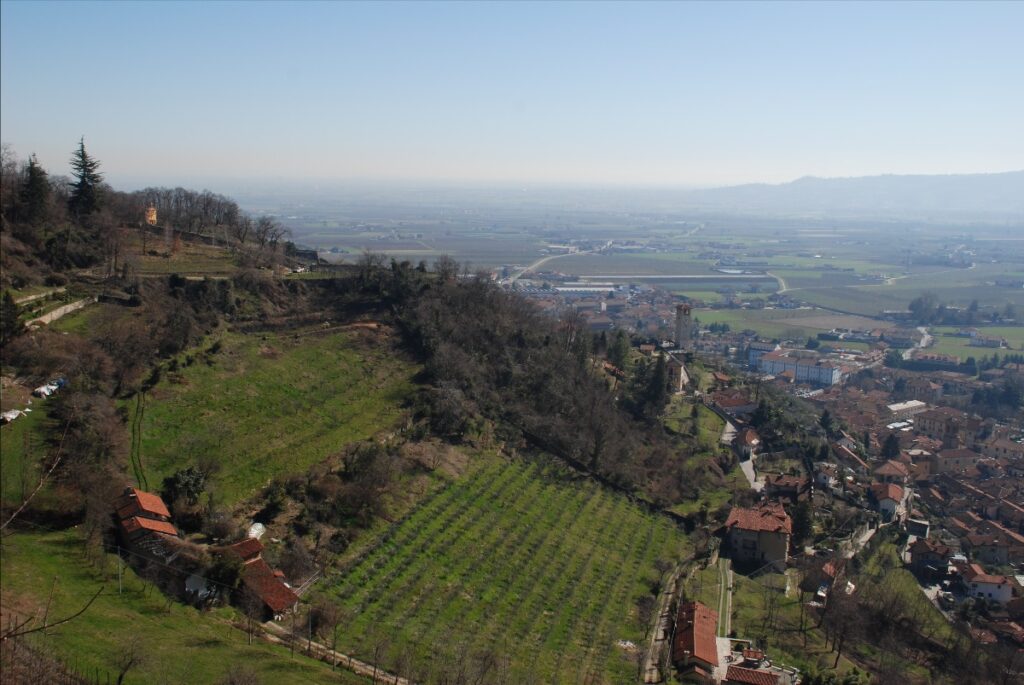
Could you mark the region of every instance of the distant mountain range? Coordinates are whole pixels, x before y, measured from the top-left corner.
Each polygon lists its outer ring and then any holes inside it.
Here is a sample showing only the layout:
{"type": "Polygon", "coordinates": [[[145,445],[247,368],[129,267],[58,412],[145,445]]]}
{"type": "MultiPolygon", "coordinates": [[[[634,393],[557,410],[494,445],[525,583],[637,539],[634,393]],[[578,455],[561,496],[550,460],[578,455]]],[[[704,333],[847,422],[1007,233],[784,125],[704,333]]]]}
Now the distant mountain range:
{"type": "Polygon", "coordinates": [[[826,214],[915,215],[945,214],[1013,218],[1024,218],[1024,170],[1003,173],[939,175],[888,175],[848,178],[828,178],[806,177],[784,184],[753,184],[683,192],[681,199],[688,204],[720,210],[826,214]]]}

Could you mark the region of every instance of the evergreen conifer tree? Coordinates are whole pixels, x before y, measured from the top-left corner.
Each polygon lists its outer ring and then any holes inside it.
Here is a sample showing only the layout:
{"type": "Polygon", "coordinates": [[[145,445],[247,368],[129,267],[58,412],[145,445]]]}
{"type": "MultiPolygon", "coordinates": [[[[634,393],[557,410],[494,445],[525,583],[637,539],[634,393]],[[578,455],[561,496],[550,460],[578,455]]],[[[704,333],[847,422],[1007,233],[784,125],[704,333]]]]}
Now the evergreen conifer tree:
{"type": "Polygon", "coordinates": [[[37,161],[36,155],[32,154],[29,158],[25,173],[25,178],[20,191],[21,214],[24,220],[31,225],[37,225],[45,218],[47,202],[49,198],[50,188],[46,172],[37,161]]]}
{"type": "Polygon", "coordinates": [[[10,291],[5,291],[0,302],[0,346],[7,343],[21,332],[23,326],[18,317],[18,307],[10,291]]]}
{"type": "Polygon", "coordinates": [[[100,165],[98,161],[89,156],[84,148],[84,136],[80,141],[79,147],[72,155],[71,162],[72,172],[75,180],[72,186],[69,202],[69,208],[73,216],[80,220],[85,219],[100,208],[102,176],[98,170],[100,165]]]}

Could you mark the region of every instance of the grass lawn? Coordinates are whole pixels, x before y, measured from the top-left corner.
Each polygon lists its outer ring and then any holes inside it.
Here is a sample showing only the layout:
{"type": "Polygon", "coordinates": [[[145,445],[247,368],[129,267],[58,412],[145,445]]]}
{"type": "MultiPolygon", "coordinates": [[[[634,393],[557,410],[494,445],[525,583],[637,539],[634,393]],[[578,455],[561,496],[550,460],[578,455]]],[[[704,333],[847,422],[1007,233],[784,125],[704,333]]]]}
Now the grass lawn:
{"type": "Polygon", "coordinates": [[[125,646],[135,639],[145,658],[128,673],[125,683],[190,682],[214,683],[221,679],[232,665],[243,665],[257,674],[264,683],[286,683],[330,682],[352,684],[369,682],[346,672],[332,673],[328,665],[297,655],[291,659],[287,649],[257,641],[248,646],[245,632],[229,625],[236,615],[233,609],[224,608],[204,613],[168,600],[125,566],[123,595],[118,593],[117,555],[106,554],[92,561],[86,558],[83,544],[75,531],[32,533],[19,532],[4,538],[2,583],[4,610],[21,616],[42,614],[53,588],[52,604],[48,614],[50,623],[78,611],[101,586],[104,591],[80,618],[31,638],[35,647],[54,654],[70,665],[114,682],[118,673],[116,663],[125,646]]]}
{"type": "MultiPolygon", "coordinates": [[[[222,467],[212,483],[222,502],[234,504],[252,495],[276,476],[303,472],[351,442],[368,439],[392,425],[403,414],[403,406],[412,391],[415,367],[391,349],[383,337],[352,331],[300,336],[285,336],[226,334],[221,338],[222,349],[216,354],[198,354],[195,362],[181,370],[176,380],[169,372],[146,398],[142,428],[142,463],[150,489],[158,488],[164,477],[208,455],[216,455],[222,467]]],[[[126,407],[134,418],[138,403],[131,400],[126,407]]]]}
{"type": "Polygon", "coordinates": [[[433,496],[396,524],[379,545],[319,587],[351,617],[342,644],[358,654],[370,654],[381,635],[390,645],[396,660],[400,651],[412,660],[412,672],[422,675],[464,653],[473,654],[489,651],[509,660],[513,682],[575,683],[582,682],[629,683],[636,673],[635,654],[616,645],[619,639],[641,645],[648,626],[638,621],[637,600],[652,593],[660,578],[654,562],[681,558],[687,548],[686,536],[668,520],[645,512],[625,498],[557,465],[489,458],[482,461],[475,471],[433,496]]]}
{"type": "Polygon", "coordinates": [[[7,505],[20,503],[34,488],[40,478],[40,463],[48,448],[46,441],[51,423],[43,407],[45,400],[35,399],[30,413],[0,427],[0,500],[7,505]]]}

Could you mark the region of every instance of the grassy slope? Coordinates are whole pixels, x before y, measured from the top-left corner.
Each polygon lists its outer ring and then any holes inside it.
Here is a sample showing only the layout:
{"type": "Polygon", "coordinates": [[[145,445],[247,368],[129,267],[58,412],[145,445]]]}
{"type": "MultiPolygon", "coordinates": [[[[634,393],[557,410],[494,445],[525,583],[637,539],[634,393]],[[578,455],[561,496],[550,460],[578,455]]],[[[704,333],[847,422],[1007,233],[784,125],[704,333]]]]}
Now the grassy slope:
{"type": "Polygon", "coordinates": [[[474,472],[427,501],[394,528],[390,536],[346,572],[321,585],[353,617],[343,639],[346,648],[365,653],[371,652],[375,634],[384,634],[393,645],[410,652],[419,663],[443,661],[458,652],[476,653],[487,648],[510,657],[514,682],[533,672],[544,683],[578,682],[591,673],[600,682],[627,682],[635,672],[635,664],[614,642],[623,638],[640,644],[646,628],[636,619],[635,600],[648,593],[658,577],[654,560],[678,558],[686,549],[686,537],[666,520],[643,512],[625,498],[556,468],[490,458],[474,472]]]}
{"type": "MultiPolygon", "coordinates": [[[[149,394],[143,420],[142,459],[150,487],[157,488],[162,478],[206,455],[215,455],[223,466],[214,483],[223,501],[231,504],[246,498],[277,475],[303,472],[350,442],[367,439],[394,424],[411,389],[414,366],[402,360],[377,338],[364,339],[357,333],[335,332],[300,338],[225,334],[220,352],[212,356],[212,366],[200,360],[181,371],[181,384],[166,378],[149,394]]],[[[132,402],[128,407],[133,415],[136,405],[132,402]]]]}
{"type": "Polygon", "coordinates": [[[42,615],[54,579],[53,604],[49,613],[51,621],[77,611],[102,585],[103,593],[81,618],[34,638],[35,644],[87,672],[99,668],[101,678],[117,676],[116,661],[124,645],[136,638],[145,655],[143,663],[129,673],[125,683],[182,682],[216,682],[232,664],[242,664],[257,673],[263,682],[286,683],[332,682],[354,684],[368,682],[345,672],[331,674],[329,666],[297,655],[290,659],[288,650],[257,641],[249,647],[245,632],[229,625],[235,615],[232,609],[221,609],[204,613],[174,602],[170,603],[157,591],[147,587],[128,567],[124,574],[124,594],[118,594],[117,555],[106,555],[102,562],[90,563],[74,530],[55,533],[19,533],[5,537],[3,552],[3,601],[5,608],[42,615]]]}

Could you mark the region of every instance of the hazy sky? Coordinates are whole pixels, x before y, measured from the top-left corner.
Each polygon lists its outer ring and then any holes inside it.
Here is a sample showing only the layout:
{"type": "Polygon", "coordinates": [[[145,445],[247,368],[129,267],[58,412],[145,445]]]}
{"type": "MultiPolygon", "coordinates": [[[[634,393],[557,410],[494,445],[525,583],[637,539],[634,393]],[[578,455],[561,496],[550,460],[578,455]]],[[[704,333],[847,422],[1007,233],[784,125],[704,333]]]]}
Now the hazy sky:
{"type": "Polygon", "coordinates": [[[803,176],[1002,171],[1024,167],[1024,3],[628,3],[411,3],[106,3],[4,2],[0,6],[0,137],[24,157],[34,151],[50,172],[66,173],[69,154],[81,135],[116,186],[141,182],[186,183],[220,177],[353,178],[707,185],[754,181],[783,181],[803,176]]]}

